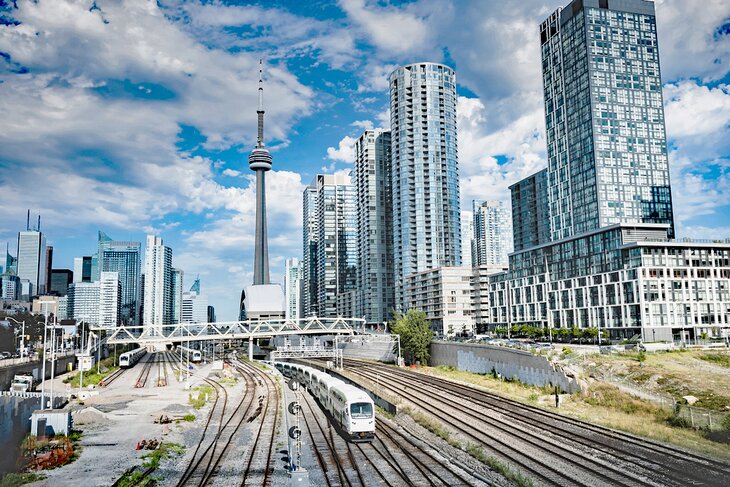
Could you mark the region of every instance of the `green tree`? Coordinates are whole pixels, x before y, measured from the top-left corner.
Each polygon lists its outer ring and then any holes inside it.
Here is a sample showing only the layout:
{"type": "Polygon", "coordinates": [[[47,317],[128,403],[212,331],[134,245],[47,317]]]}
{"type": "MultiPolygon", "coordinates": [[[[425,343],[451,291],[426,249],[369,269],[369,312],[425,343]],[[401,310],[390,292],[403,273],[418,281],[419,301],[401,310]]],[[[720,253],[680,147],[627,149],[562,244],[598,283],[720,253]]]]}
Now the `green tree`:
{"type": "Polygon", "coordinates": [[[590,327],[583,330],[583,337],[594,342],[597,339],[598,335],[598,329],[595,327],[590,327]]]}
{"type": "Polygon", "coordinates": [[[426,366],[430,357],[430,345],[433,335],[430,325],[425,313],[419,310],[411,309],[405,314],[397,314],[395,317],[395,322],[392,328],[392,332],[400,336],[401,346],[405,362],[409,364],[414,363],[417,361],[426,366]]]}

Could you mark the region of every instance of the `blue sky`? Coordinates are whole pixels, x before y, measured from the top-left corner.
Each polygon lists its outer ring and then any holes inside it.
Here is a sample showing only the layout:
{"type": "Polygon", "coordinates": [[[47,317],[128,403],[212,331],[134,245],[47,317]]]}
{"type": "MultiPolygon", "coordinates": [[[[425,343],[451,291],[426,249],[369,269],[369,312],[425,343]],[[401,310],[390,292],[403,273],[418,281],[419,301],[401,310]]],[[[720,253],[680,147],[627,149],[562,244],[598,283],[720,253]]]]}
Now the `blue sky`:
{"type": "MultiPolygon", "coordinates": [[[[546,165],[539,54],[538,23],[568,0],[530,0],[506,2],[427,0],[388,3],[363,0],[228,2],[19,0],[3,8],[0,21],[0,241],[15,242],[28,208],[42,215],[45,232],[54,248],[54,268],[72,267],[72,257],[93,253],[98,228],[115,238],[144,241],[145,233],[158,233],[173,250],[174,266],[184,269],[188,286],[198,273],[220,319],[234,319],[240,288],[252,281],[254,190],[246,159],[255,139],[257,59],[266,61],[267,144],[274,154],[274,170],[267,175],[272,280],[282,279],[284,258],[301,255],[301,191],[317,173],[349,170],[352,160],[351,142],[367,127],[388,126],[387,76],[397,65],[427,60],[447,63],[457,70],[459,149],[463,209],[468,209],[472,199],[508,198],[508,185],[546,165]]],[[[730,1],[708,1],[656,0],[674,202],[679,237],[730,238],[730,1]]]]}

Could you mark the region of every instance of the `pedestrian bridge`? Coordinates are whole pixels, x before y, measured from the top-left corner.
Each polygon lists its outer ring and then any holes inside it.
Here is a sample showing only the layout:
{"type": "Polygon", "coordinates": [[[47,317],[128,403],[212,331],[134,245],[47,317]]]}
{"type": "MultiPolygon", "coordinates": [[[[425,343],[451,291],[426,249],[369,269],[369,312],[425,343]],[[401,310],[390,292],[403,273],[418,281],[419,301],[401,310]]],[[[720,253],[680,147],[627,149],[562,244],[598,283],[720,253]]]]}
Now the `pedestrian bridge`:
{"type": "Polygon", "coordinates": [[[352,335],[356,331],[364,329],[365,320],[360,318],[324,318],[313,317],[297,320],[273,319],[207,323],[185,323],[161,326],[153,325],[144,325],[109,327],[91,327],[92,330],[106,333],[106,345],[117,344],[138,343],[142,345],[194,341],[251,339],[296,335],[324,335],[339,334],[352,335]]]}

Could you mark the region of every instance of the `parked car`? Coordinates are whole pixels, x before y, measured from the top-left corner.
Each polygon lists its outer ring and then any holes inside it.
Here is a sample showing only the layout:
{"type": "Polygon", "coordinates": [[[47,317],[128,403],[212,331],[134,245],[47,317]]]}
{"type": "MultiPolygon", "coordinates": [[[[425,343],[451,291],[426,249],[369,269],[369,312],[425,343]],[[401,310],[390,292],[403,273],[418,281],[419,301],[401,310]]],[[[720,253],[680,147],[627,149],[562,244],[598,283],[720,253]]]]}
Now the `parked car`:
{"type": "Polygon", "coordinates": [[[9,352],[0,352],[0,359],[6,359],[11,358],[11,355],[13,355],[9,352]]]}

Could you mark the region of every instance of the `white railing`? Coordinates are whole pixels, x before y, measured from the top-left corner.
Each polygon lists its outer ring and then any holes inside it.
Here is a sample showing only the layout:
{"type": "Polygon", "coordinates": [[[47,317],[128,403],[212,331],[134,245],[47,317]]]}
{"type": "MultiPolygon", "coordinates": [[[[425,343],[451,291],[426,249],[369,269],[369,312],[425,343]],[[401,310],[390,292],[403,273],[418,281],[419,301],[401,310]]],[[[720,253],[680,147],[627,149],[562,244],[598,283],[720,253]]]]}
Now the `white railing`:
{"type": "Polygon", "coordinates": [[[110,328],[102,327],[91,327],[95,331],[105,331],[107,336],[106,344],[137,343],[149,343],[215,340],[250,339],[279,336],[296,335],[329,334],[353,334],[355,329],[363,327],[365,320],[358,318],[312,318],[293,320],[278,319],[266,320],[254,320],[208,323],[189,323],[166,325],[161,326],[153,325],[122,326],[110,328]]]}

